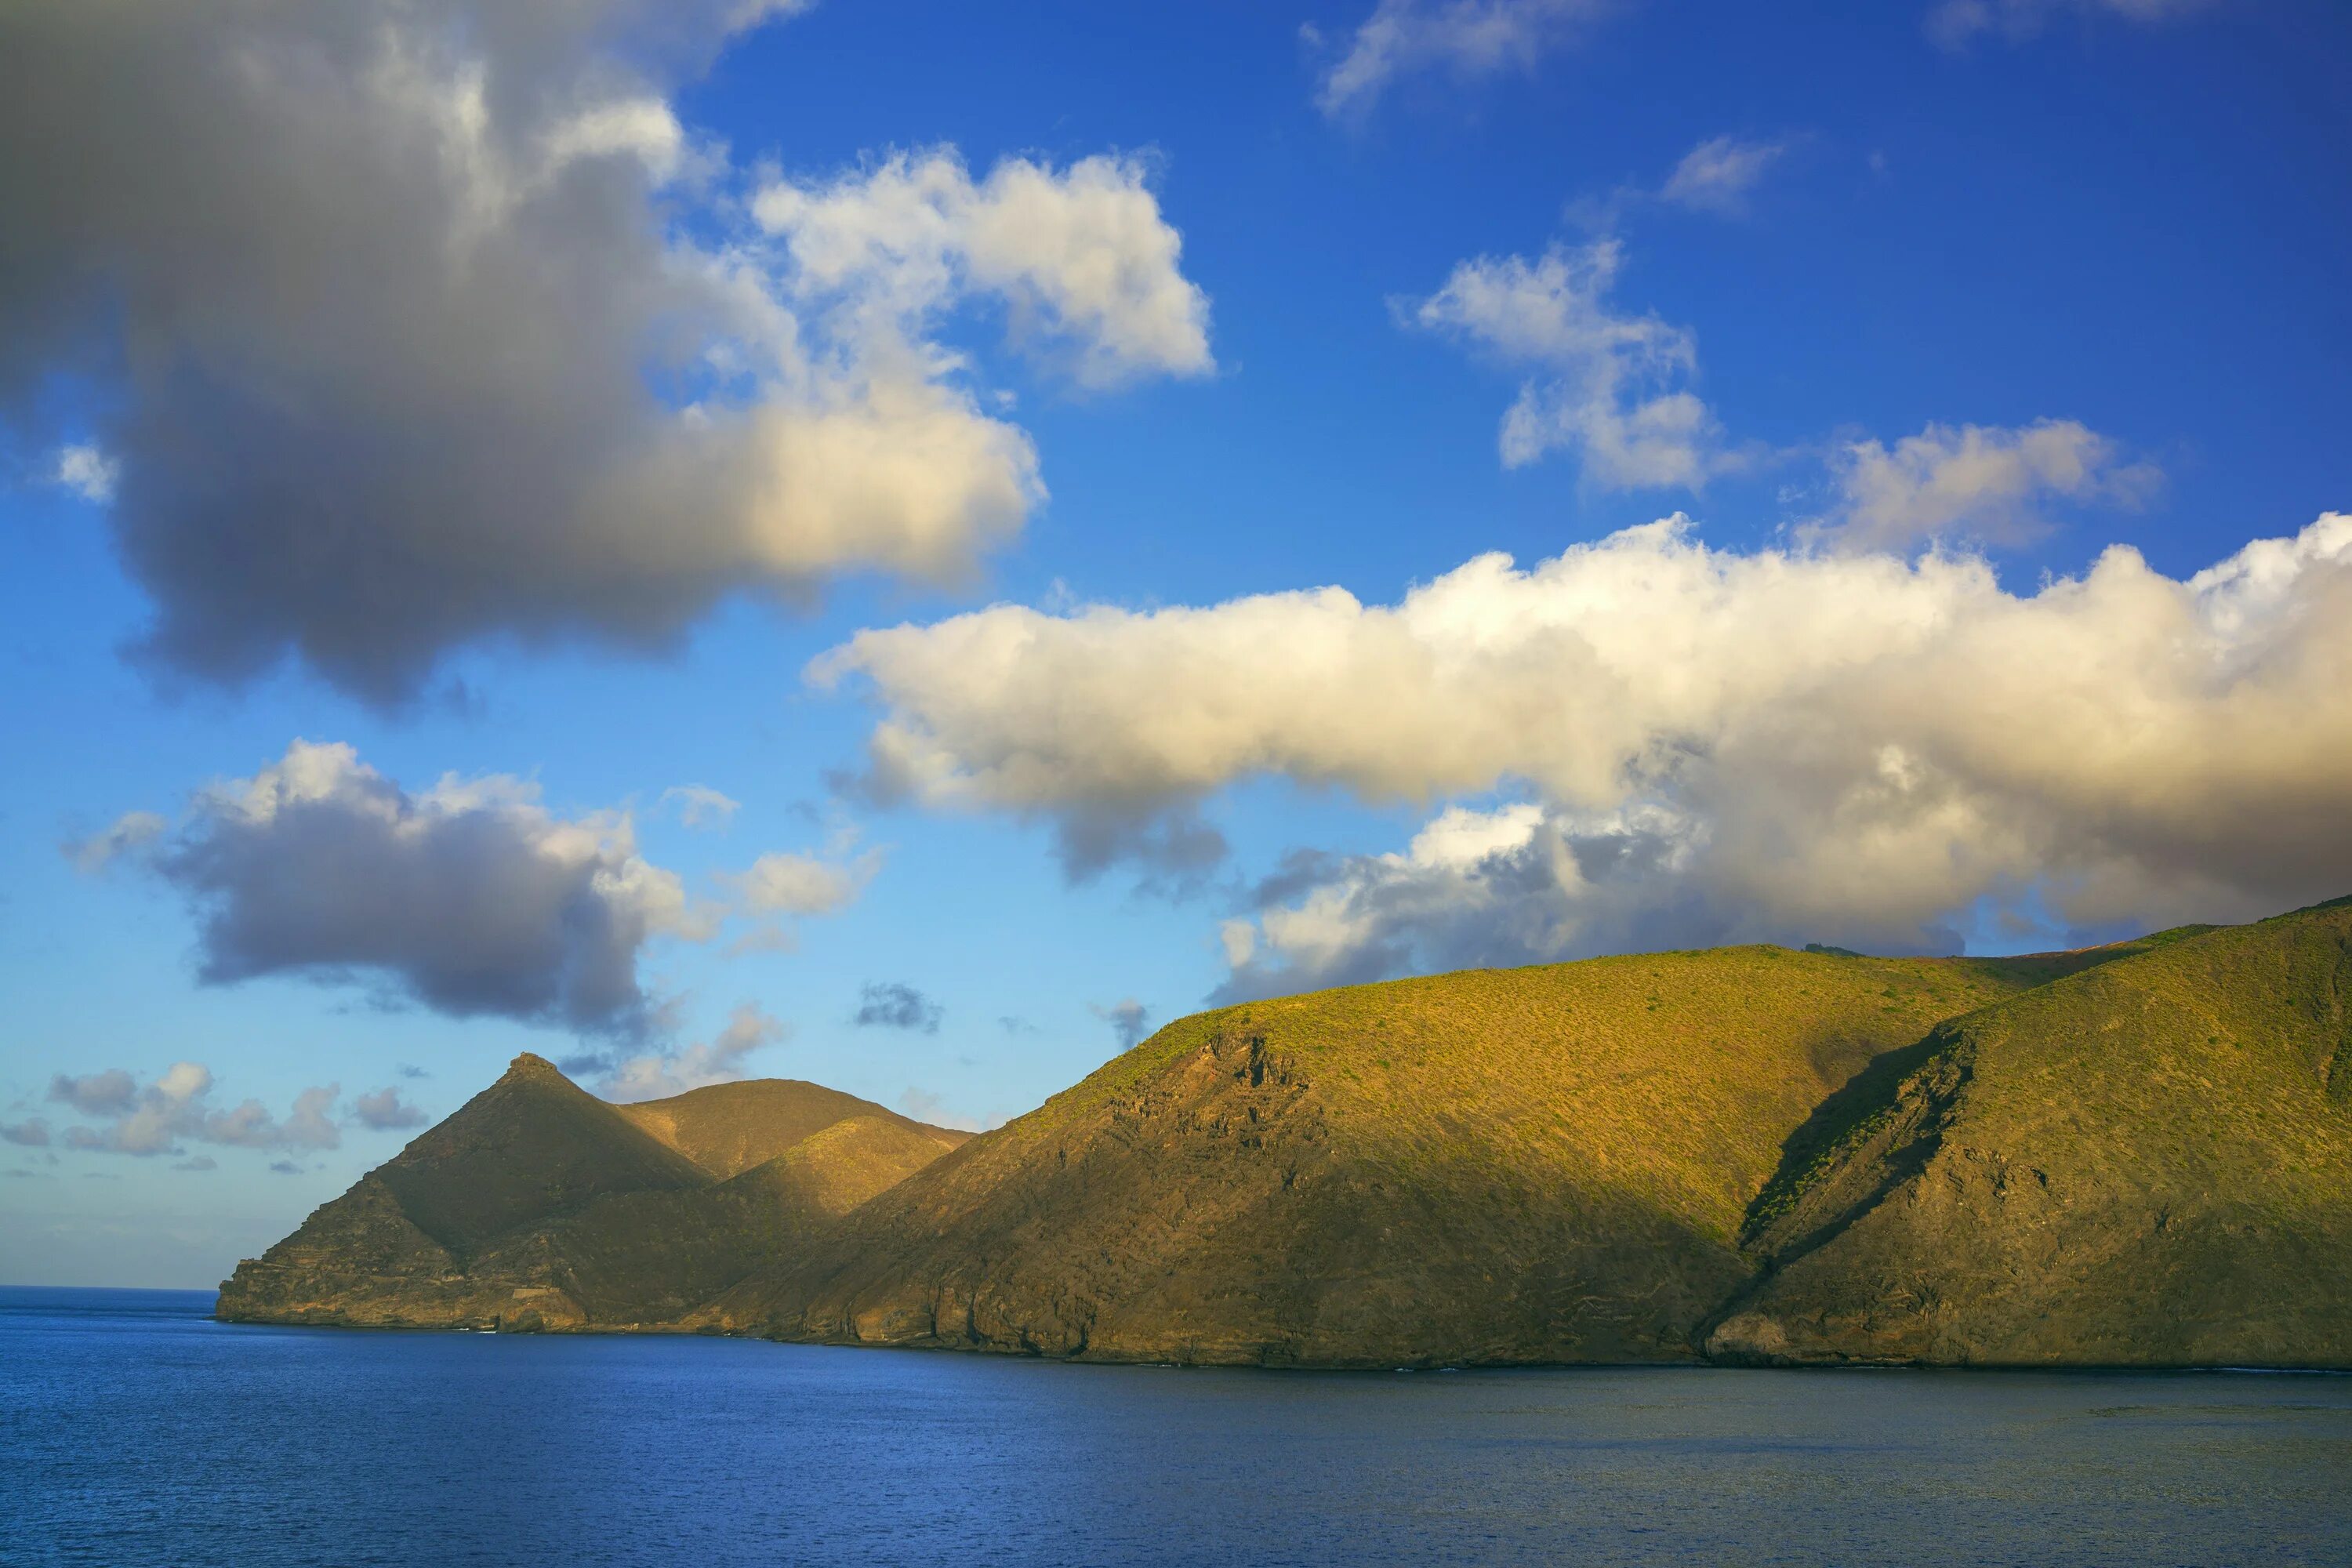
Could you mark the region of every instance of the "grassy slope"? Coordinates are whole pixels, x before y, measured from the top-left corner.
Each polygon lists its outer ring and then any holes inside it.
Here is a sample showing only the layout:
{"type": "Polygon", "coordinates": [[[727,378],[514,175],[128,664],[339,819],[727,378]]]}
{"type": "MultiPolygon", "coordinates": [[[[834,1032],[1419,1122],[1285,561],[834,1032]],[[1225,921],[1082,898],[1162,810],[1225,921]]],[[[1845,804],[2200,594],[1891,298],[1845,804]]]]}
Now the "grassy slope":
{"type": "Polygon", "coordinates": [[[714,1304],[712,1321],[799,1337],[962,1345],[1113,1358],[1372,1364],[1424,1362],[1689,1358],[1693,1332],[1750,1270],[1738,1246],[1744,1212],[1780,1162],[1782,1142],[1827,1094],[1878,1053],[1916,1041],[1935,1023],[2110,953],[2020,961],[1876,960],[1755,948],[1640,956],[1401,981],[1245,1005],[1181,1020],[1030,1115],[968,1144],[881,1195],[825,1246],[751,1279],[714,1304]]]}
{"type": "Polygon", "coordinates": [[[495,1083],[226,1282],[219,1310],[224,1318],[421,1325],[490,1321],[552,1328],[653,1324],[677,1318],[784,1247],[803,1245],[833,1223],[845,1196],[903,1176],[962,1139],[816,1085],[761,1081],[714,1087],[645,1106],[613,1107],[575,1088],[544,1059],[524,1055],[495,1083]],[[728,1167],[772,1148],[776,1152],[740,1174],[728,1167]]]}
{"type": "Polygon", "coordinates": [[[704,1087],[671,1098],[613,1107],[619,1114],[722,1181],[773,1159],[817,1133],[852,1118],[885,1122],[950,1149],[969,1135],[917,1122],[841,1091],[801,1080],[762,1079],[704,1087]]]}
{"type": "Polygon", "coordinates": [[[1749,1247],[1780,1266],[1715,1334],[1711,1348],[1731,1358],[2012,1363],[2352,1364],[2352,907],[2339,904],[2185,938],[1957,1020],[1832,1107],[1791,1155],[1750,1218],[1749,1247]]]}

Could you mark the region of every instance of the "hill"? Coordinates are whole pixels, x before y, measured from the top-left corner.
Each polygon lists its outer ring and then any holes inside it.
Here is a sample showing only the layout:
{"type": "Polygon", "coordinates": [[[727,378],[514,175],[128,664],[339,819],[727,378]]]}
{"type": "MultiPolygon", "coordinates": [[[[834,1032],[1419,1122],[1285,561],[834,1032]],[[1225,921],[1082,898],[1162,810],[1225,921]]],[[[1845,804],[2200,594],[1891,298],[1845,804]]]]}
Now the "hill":
{"type": "Polygon", "coordinates": [[[1902,1361],[1955,1363],[2352,1365],[2352,900],[2292,915],[2192,935],[1954,1020],[1878,1067],[1822,1109],[1748,1217],[1745,1244],[1768,1272],[1712,1331],[1708,1349],[1720,1359],[1779,1362],[1902,1361]]]}
{"type": "Polygon", "coordinates": [[[217,1310],[222,1319],[404,1326],[607,1327],[666,1323],[831,1224],[852,1194],[867,1195],[955,1146],[966,1134],[925,1126],[837,1091],[781,1079],[714,1086],[668,1100],[615,1108],[579,1089],[542,1058],[523,1054],[497,1082],[308,1219],[299,1230],[225,1281],[217,1310]]]}
{"type": "Polygon", "coordinates": [[[1730,948],[1441,975],[1250,1004],[1181,1019],[1024,1118],[971,1139],[806,1083],[730,1084],[637,1107],[605,1106],[531,1057],[226,1283],[222,1316],[281,1321],[710,1330],[833,1342],[960,1348],[1089,1359],[1344,1366],[1635,1362],[2352,1365],[2352,900],[2242,927],[2191,927],[2095,950],[2000,959],[1875,959],[1831,949],[1730,948]]]}
{"type": "Polygon", "coordinates": [[[1865,1064],[1957,1016],[2053,977],[2141,951],[2135,947],[2018,960],[1888,960],[1759,947],[1650,955],[1392,982],[1228,1008],[1180,1021],[1041,1108],[892,1186],[818,1246],[779,1260],[714,1301],[699,1321],[793,1338],[979,1348],[1101,1358],[1346,1365],[1696,1359],[1697,1331],[1753,1272],[1739,1242],[1747,1210],[1780,1163],[1782,1141],[1865,1064]]]}

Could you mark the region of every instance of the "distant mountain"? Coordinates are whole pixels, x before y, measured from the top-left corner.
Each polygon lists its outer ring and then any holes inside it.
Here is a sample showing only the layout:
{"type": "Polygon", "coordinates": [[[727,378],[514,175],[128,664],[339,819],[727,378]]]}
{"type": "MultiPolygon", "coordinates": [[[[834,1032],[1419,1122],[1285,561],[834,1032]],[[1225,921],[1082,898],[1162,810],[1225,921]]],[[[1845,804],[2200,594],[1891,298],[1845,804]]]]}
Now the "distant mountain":
{"type": "Polygon", "coordinates": [[[625,1327],[666,1324],[969,1136],[916,1122],[834,1089],[784,1079],[719,1085],[640,1105],[613,1106],[577,1089],[543,1058],[523,1054],[499,1080],[225,1282],[217,1312],[223,1319],[387,1326],[625,1327]]]}
{"type": "Polygon", "coordinates": [[[1643,1361],[2352,1365],[2352,900],[2245,927],[2186,929],[2111,947],[2012,959],[1895,960],[1754,946],[1443,975],[1252,1004],[1181,1019],[1023,1119],[970,1140],[808,1084],[734,1084],[634,1108],[604,1106],[532,1057],[227,1283],[223,1316],[269,1321],[703,1329],[822,1342],[966,1348],[1090,1359],[1358,1366],[1643,1361]]]}

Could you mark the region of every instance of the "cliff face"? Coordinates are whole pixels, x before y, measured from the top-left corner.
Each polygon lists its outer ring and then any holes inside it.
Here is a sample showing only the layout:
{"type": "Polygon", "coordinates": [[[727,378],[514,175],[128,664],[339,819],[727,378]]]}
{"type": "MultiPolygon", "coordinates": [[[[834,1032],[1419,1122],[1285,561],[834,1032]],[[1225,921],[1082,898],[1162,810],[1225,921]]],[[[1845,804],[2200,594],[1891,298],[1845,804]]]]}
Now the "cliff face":
{"type": "Polygon", "coordinates": [[[783,1249],[806,1243],[849,1207],[957,1144],[965,1135],[920,1124],[830,1089],[782,1080],[717,1086],[663,1101],[616,1108],[580,1090],[541,1058],[524,1055],[493,1085],[225,1282],[217,1311],[223,1319],[373,1325],[583,1329],[668,1324],[783,1249]]]}
{"type": "Polygon", "coordinates": [[[567,1328],[694,1328],[837,1342],[950,1347],[1091,1359],[1339,1365],[1630,1362],[2352,1365],[2352,900],[2244,927],[2188,930],[2109,948],[2013,960],[1886,960],[1753,947],[1447,975],[1249,1005],[1179,1021],[1024,1118],[970,1141],[808,1084],[740,1084],[629,1109],[603,1105],[532,1057],[227,1282],[222,1316],[285,1321],[567,1328]]]}
{"type": "Polygon", "coordinates": [[[1719,1359],[1799,1363],[2352,1365],[2352,907],[2337,906],[2198,936],[2050,986],[1952,1023],[1830,1111],[1792,1157],[1750,1219],[1748,1247],[1769,1271],[1711,1332],[1707,1349],[1719,1359]]]}

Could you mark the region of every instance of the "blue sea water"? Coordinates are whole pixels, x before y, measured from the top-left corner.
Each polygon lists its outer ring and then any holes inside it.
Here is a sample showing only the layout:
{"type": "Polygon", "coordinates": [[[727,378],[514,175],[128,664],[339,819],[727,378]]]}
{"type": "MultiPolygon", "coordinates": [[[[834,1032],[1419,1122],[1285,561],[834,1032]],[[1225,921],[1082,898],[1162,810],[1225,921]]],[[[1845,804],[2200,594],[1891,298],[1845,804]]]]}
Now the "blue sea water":
{"type": "Polygon", "coordinates": [[[2352,1563],[2352,1379],[2214,1373],[2158,1375],[1596,1370],[1332,1374],[1122,1368],[687,1338],[580,1338],[288,1330],[214,1324],[210,1293],[0,1289],[0,1560],[12,1564],[440,1565],[900,1563],[1403,1563],[2177,1564],[2352,1563]]]}

